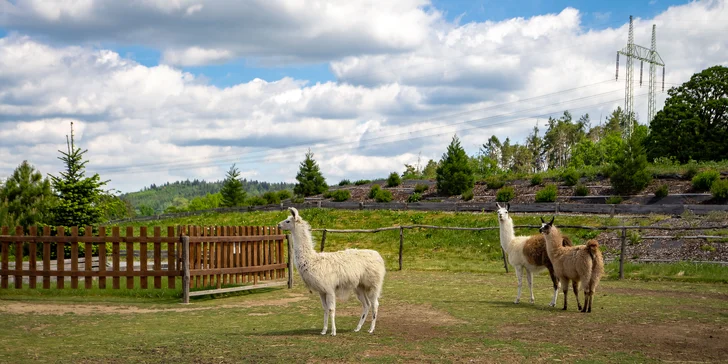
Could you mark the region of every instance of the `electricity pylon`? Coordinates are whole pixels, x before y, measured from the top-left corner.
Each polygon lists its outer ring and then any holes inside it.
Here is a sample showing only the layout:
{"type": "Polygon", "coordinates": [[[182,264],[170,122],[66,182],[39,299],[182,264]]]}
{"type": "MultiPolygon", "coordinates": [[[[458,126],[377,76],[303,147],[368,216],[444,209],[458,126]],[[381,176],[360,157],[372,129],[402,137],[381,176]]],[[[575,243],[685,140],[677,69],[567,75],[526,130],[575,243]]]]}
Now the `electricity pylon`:
{"type": "Polygon", "coordinates": [[[634,59],[640,60],[640,86],[642,83],[642,70],[644,62],[649,63],[648,100],[648,123],[650,123],[654,117],[656,110],[655,92],[656,84],[656,65],[663,66],[662,92],[664,90],[665,64],[656,49],[656,25],[653,24],[652,31],[652,40],[650,49],[633,43],[634,41],[633,16],[630,16],[629,26],[628,43],[626,47],[617,52],[617,62],[616,79],[618,79],[619,61],[619,55],[621,54],[627,57],[627,70],[625,92],[625,110],[628,120],[623,131],[624,137],[629,138],[632,133],[634,113],[634,96],[633,92],[634,72],[634,59]]]}

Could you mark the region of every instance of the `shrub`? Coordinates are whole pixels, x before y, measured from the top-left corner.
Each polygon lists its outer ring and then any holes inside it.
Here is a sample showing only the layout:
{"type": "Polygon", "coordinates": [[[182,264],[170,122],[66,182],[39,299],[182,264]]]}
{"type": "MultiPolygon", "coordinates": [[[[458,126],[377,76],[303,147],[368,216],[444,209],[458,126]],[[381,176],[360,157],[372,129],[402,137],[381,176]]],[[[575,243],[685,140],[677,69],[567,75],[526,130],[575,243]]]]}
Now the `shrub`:
{"type": "Polygon", "coordinates": [[[474,195],[474,193],[472,189],[471,189],[462,193],[461,198],[465,201],[469,201],[473,199],[474,195]]]}
{"type": "Polygon", "coordinates": [[[281,200],[278,193],[272,191],[268,191],[262,195],[262,197],[266,202],[266,204],[280,204],[281,200]]]}
{"type": "Polygon", "coordinates": [[[496,196],[496,201],[501,202],[508,202],[512,200],[515,196],[515,192],[513,187],[509,186],[505,186],[498,190],[496,196]]]}
{"type": "Polygon", "coordinates": [[[682,177],[688,180],[691,180],[697,175],[699,171],[696,164],[692,162],[688,163],[686,171],[683,173],[682,177]]]}
{"type": "Polygon", "coordinates": [[[661,184],[655,192],[655,196],[658,198],[663,198],[669,195],[668,185],[666,184],[661,184]]]}
{"type": "Polygon", "coordinates": [[[372,180],[366,180],[362,179],[354,182],[355,185],[357,186],[364,185],[372,182],[370,181],[372,180]]]}
{"type": "Polygon", "coordinates": [[[574,193],[575,196],[587,196],[589,193],[589,188],[582,184],[578,184],[575,188],[574,193]]]}
{"type": "Polygon", "coordinates": [[[423,184],[417,184],[414,189],[414,192],[420,194],[428,190],[429,187],[427,185],[423,184]]]}
{"type": "Polygon", "coordinates": [[[284,200],[288,199],[292,197],[292,195],[291,191],[287,190],[282,190],[278,191],[278,196],[280,200],[284,200]]]}
{"type": "Polygon", "coordinates": [[[549,184],[542,189],[537,192],[535,198],[535,202],[555,202],[558,195],[558,190],[555,184],[549,184]]]}
{"type": "Polygon", "coordinates": [[[501,179],[497,177],[493,176],[494,177],[489,177],[486,181],[487,187],[490,189],[498,189],[504,186],[505,182],[501,179]]]}
{"type": "Polygon", "coordinates": [[[381,186],[377,184],[376,184],[372,186],[368,195],[368,197],[372,199],[376,197],[377,192],[381,190],[381,186]]]}
{"type": "Polygon", "coordinates": [[[543,182],[543,178],[540,174],[536,174],[534,175],[533,175],[530,181],[531,185],[534,186],[539,185],[543,182]]]}
{"type": "Polygon", "coordinates": [[[420,201],[422,197],[420,193],[415,192],[408,197],[407,202],[411,203],[420,201]]]}
{"type": "Polygon", "coordinates": [[[393,197],[390,191],[382,189],[378,189],[376,193],[374,198],[376,202],[388,202],[392,201],[393,197]]]}
{"type": "Polygon", "coordinates": [[[401,179],[398,173],[396,172],[391,172],[387,180],[387,187],[396,187],[400,185],[401,183],[401,179]]]}
{"type": "Polygon", "coordinates": [[[305,200],[304,196],[297,195],[293,197],[292,196],[291,201],[293,203],[300,204],[305,202],[305,200]]]}
{"type": "Polygon", "coordinates": [[[332,197],[334,201],[338,202],[342,202],[347,200],[351,198],[351,194],[349,190],[337,190],[332,193],[332,197]]]}
{"type": "Polygon", "coordinates": [[[611,196],[606,199],[606,203],[609,204],[619,204],[623,201],[622,197],[618,196],[611,196]]]}
{"type": "Polygon", "coordinates": [[[253,196],[247,200],[248,205],[255,206],[260,206],[265,205],[268,203],[267,202],[263,197],[259,196],[253,196]]]}
{"type": "Polygon", "coordinates": [[[344,179],[340,181],[338,185],[340,186],[344,186],[352,184],[351,183],[351,181],[347,179],[344,179]]]}
{"type": "Polygon", "coordinates": [[[712,196],[717,199],[721,199],[723,200],[728,199],[728,180],[717,180],[712,184],[711,189],[712,196]]]}
{"type": "Polygon", "coordinates": [[[563,183],[567,186],[573,186],[575,185],[579,182],[580,174],[572,167],[567,169],[560,176],[563,183]]]}
{"type": "Polygon", "coordinates": [[[692,185],[694,190],[701,191],[705,191],[710,190],[713,183],[717,180],[719,180],[720,176],[719,172],[713,170],[709,170],[697,174],[697,175],[692,178],[692,185]]]}
{"type": "Polygon", "coordinates": [[[333,191],[329,190],[328,190],[322,194],[322,197],[325,198],[331,198],[333,195],[333,191]]]}

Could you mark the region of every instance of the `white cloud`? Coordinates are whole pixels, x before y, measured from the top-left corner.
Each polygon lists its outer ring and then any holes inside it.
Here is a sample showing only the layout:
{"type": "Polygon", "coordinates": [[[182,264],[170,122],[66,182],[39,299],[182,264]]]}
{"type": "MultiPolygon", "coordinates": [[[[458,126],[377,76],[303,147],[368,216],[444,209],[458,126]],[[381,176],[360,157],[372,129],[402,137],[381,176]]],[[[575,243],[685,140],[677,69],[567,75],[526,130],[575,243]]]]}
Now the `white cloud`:
{"type": "MultiPolygon", "coordinates": [[[[80,45],[62,45],[43,37],[14,34],[0,40],[0,177],[9,174],[25,158],[45,173],[57,173],[61,168],[57,150],[64,148],[69,123],[74,120],[78,145],[89,150],[89,170],[112,180],[112,186],[127,192],[154,183],[187,178],[221,179],[232,162],[245,171],[245,177],[271,181],[292,181],[306,150],[311,147],[330,184],[342,179],[383,177],[417,160],[439,159],[455,132],[471,155],[491,134],[521,142],[538,121],[542,128],[547,117],[570,109],[575,116],[590,112],[593,124],[623,102],[624,60],[618,81],[614,81],[614,55],[626,42],[626,25],[602,30],[583,29],[577,9],[530,18],[458,25],[432,20],[433,14],[412,6],[425,4],[415,1],[391,2],[369,10],[323,2],[317,13],[292,1],[252,3],[282,12],[267,17],[284,23],[273,43],[254,45],[276,55],[304,59],[312,50],[299,50],[336,33],[348,41],[368,42],[381,53],[358,55],[330,44],[328,57],[340,57],[330,65],[339,82],[314,83],[287,77],[271,82],[258,79],[228,87],[214,87],[201,78],[174,67],[223,61],[241,55],[241,49],[230,46],[240,33],[232,33],[209,43],[187,42],[169,33],[158,39],[173,40],[162,48],[167,65],[145,66],[106,49],[84,45],[68,25],[60,37],[80,45]],[[426,22],[402,20],[405,27],[417,23],[414,34],[388,33],[394,18],[377,12],[394,9],[426,22]],[[361,26],[367,34],[352,35],[354,26],[361,26]],[[312,24],[322,19],[334,19],[333,23],[312,24]],[[361,16],[350,15],[356,9],[363,11],[361,16]],[[366,27],[376,23],[380,30],[366,27]]],[[[636,42],[648,46],[652,22],[658,25],[658,50],[667,64],[667,82],[682,82],[701,69],[726,62],[728,58],[728,14],[724,1],[703,1],[670,8],[653,19],[635,19],[636,42]]],[[[94,24],[106,14],[98,2],[84,2],[75,11],[62,2],[52,4],[18,1],[13,11],[24,10],[18,24],[31,18],[40,22],[34,28],[26,24],[30,33],[53,28],[54,19],[76,19],[80,28],[97,29],[98,39],[119,40],[127,24],[94,24]]],[[[213,4],[182,1],[144,1],[144,11],[157,20],[165,19],[172,23],[154,29],[171,29],[186,22],[172,16],[191,18],[210,16],[224,23],[221,13],[213,4]]],[[[646,97],[634,100],[640,115],[646,115],[646,97]]],[[[109,7],[125,7],[127,3],[115,2],[109,7]]],[[[658,107],[664,101],[665,93],[658,95],[658,107]]],[[[636,86],[637,96],[647,91],[636,86]]],[[[357,7],[374,2],[359,1],[357,7]]]]}

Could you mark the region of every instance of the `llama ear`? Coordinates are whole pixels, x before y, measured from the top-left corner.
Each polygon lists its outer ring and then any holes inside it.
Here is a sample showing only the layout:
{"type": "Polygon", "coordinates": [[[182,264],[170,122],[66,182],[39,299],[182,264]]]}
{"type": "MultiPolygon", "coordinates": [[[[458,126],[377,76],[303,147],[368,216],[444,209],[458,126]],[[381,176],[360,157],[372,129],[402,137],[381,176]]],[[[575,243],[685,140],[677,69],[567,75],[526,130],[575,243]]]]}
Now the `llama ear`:
{"type": "Polygon", "coordinates": [[[542,218],[544,217],[540,217],[542,223],[545,223],[544,219],[542,218]]]}
{"type": "Polygon", "coordinates": [[[555,217],[556,216],[552,216],[552,218],[550,222],[549,221],[549,225],[553,225],[553,224],[555,217]]]}
{"type": "Polygon", "coordinates": [[[299,216],[297,209],[293,207],[289,207],[289,212],[290,210],[291,214],[294,218],[295,219],[297,219],[299,216]]]}
{"type": "Polygon", "coordinates": [[[510,203],[507,203],[506,205],[506,209],[509,213],[510,209],[510,203]]]}
{"type": "Polygon", "coordinates": [[[496,205],[497,209],[501,209],[502,208],[498,202],[496,202],[496,205]]]}

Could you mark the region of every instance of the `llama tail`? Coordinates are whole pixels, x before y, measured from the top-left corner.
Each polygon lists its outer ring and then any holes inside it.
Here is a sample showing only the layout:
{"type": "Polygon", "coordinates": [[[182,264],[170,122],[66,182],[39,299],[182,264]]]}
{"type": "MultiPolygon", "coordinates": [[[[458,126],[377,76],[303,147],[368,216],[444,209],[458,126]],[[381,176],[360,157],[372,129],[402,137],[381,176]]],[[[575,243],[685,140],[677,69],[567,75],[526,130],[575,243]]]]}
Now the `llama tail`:
{"type": "Polygon", "coordinates": [[[592,239],[586,242],[587,249],[592,259],[594,259],[596,254],[599,250],[599,245],[597,240],[592,239]]]}

